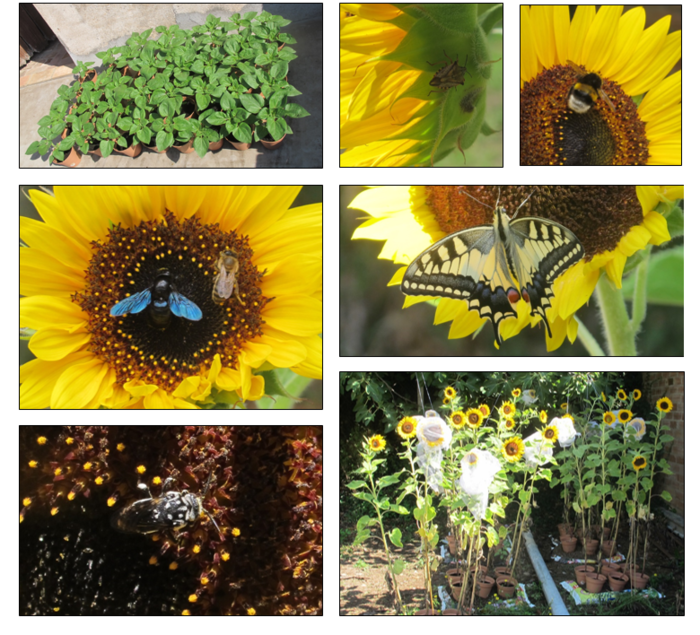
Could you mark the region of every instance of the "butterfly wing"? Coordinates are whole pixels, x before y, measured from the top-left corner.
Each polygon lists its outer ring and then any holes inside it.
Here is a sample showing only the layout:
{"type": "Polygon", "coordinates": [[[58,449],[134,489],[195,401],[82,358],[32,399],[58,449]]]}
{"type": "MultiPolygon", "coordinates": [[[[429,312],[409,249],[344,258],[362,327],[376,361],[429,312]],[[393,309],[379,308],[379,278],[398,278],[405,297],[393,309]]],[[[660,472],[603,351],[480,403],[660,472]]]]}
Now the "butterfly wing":
{"type": "Polygon", "coordinates": [[[497,231],[497,217],[494,215],[494,225],[483,225],[456,232],[445,237],[427,249],[412,262],[407,269],[402,282],[402,291],[408,295],[438,296],[466,300],[470,309],[478,310],[481,317],[486,317],[493,323],[497,341],[501,342],[497,327],[502,319],[517,315],[508,297],[509,290],[517,290],[518,286],[509,269],[504,245],[497,231]]]}
{"type": "Polygon", "coordinates": [[[146,289],[138,293],[128,297],[114,305],[110,310],[110,314],[113,316],[119,316],[131,313],[139,313],[148,306],[151,300],[151,293],[150,289],[146,289]]]}
{"type": "Polygon", "coordinates": [[[545,312],[551,305],[549,298],[553,296],[552,286],[555,280],[584,256],[583,246],[572,231],[558,223],[540,218],[526,217],[510,222],[509,232],[506,233],[506,250],[518,281],[521,296],[530,303],[531,315],[541,315],[551,339],[552,334],[545,312]]]}
{"type": "Polygon", "coordinates": [[[176,292],[171,292],[169,297],[170,303],[170,309],[174,315],[193,321],[197,321],[201,320],[203,314],[200,308],[193,302],[180,294],[176,292]]]}

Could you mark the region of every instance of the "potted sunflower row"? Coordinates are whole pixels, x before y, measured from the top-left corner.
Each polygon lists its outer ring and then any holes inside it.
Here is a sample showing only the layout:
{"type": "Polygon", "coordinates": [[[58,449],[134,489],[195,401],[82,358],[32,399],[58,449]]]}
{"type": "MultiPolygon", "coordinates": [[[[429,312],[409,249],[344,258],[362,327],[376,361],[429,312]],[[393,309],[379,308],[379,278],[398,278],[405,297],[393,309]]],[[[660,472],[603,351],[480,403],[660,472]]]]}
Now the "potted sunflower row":
{"type": "MultiPolygon", "coordinates": [[[[458,614],[473,613],[475,596],[486,599],[496,586],[501,596],[517,594],[519,587],[516,575],[523,533],[528,527],[537,482],[550,479],[554,445],[557,440],[570,441],[573,427],[567,420],[555,419],[547,425],[548,415],[520,402],[522,391],[517,389],[492,412],[487,403],[476,404],[447,386],[441,414],[431,409],[423,415],[405,416],[396,427],[404,449],[397,454],[406,464],[405,470],[375,481],[382,488],[398,484],[398,495],[393,503],[386,495],[381,496],[372,479],[352,482],[349,486],[356,496],[387,512],[406,514],[406,500],[414,499],[413,514],[421,541],[421,561],[425,585],[426,613],[433,614],[435,590],[433,577],[441,558],[438,553],[439,529],[435,521],[438,507],[446,508],[451,535],[446,539],[456,563],[447,574],[458,614]],[[515,522],[508,528],[504,520],[508,505],[514,505],[515,522]],[[523,437],[523,431],[532,429],[534,420],[536,432],[523,437]]],[[[385,449],[387,441],[378,434],[366,440],[364,459],[366,466],[379,466],[384,460],[372,457],[385,449]]],[[[382,533],[397,547],[403,546],[400,529],[388,531],[381,527],[382,533]]],[[[364,517],[358,525],[357,543],[369,537],[369,521],[364,517]]],[[[394,586],[398,558],[386,552],[394,586]]],[[[397,587],[394,594],[400,599],[397,587]]]]}
{"type": "Polygon", "coordinates": [[[49,155],[51,161],[73,167],[79,163],[80,155],[90,152],[105,158],[115,151],[137,157],[144,146],[161,153],[173,146],[185,153],[195,151],[201,158],[208,152],[220,149],[225,139],[243,150],[258,141],[279,142],[292,131],[288,120],[310,115],[302,106],[287,101],[301,93],[287,81],[290,62],[298,57],[289,44],[295,43],[294,37],[279,31],[290,21],[264,12],[232,15],[227,22],[210,15],[204,25],[185,30],[176,25],[155,28],[156,39],[150,39],[152,30],[132,34],[125,44],[97,54],[103,63],[99,73],[80,61],[73,71],[79,78],[72,86],[61,86],[48,114],[38,121],[40,139],[31,143],[25,154],[49,155]]]}
{"type": "Polygon", "coordinates": [[[653,517],[650,505],[653,498],[658,497],[668,502],[672,499],[668,492],[652,493],[655,478],[659,473],[671,474],[670,465],[662,456],[663,445],[673,439],[663,421],[664,415],[673,408],[669,398],[659,399],[652,417],[639,417],[641,392],[637,389],[629,396],[620,388],[612,396],[601,392],[592,399],[585,400],[581,414],[571,413],[566,415],[580,431],[571,446],[558,454],[558,473],[552,480],[552,487],[561,483],[565,517],[559,528],[563,550],[570,553],[575,552],[578,545],[587,558],[593,557],[597,564],[593,572],[586,572],[586,586],[600,589],[606,580],[606,569],[621,562],[626,563],[632,588],[643,588],[649,578],[645,571],[648,546],[648,523],[653,517]],[[626,539],[626,549],[620,550],[622,539],[626,539]],[[629,526],[629,534],[623,537],[623,529],[629,526]]]}

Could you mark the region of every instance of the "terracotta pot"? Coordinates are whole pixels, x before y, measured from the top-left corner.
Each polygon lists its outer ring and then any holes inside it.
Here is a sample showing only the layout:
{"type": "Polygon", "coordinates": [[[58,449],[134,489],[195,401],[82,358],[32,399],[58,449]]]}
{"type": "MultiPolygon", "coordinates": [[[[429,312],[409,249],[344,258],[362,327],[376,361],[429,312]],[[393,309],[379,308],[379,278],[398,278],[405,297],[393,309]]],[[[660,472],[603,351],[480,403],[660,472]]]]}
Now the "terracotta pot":
{"type": "Polygon", "coordinates": [[[460,597],[463,584],[462,580],[458,582],[453,580],[452,585],[451,593],[453,598],[458,602],[460,597]]]}
{"type": "MultiPolygon", "coordinates": [[[[74,146],[73,146],[70,151],[65,157],[64,161],[58,161],[54,158],[52,162],[59,165],[63,165],[67,167],[75,167],[79,165],[82,156],[79,150],[74,146]]],[[[67,127],[63,132],[61,136],[62,139],[65,139],[67,135],[67,127]]]]}
{"type": "Polygon", "coordinates": [[[599,593],[607,579],[603,574],[593,573],[586,573],[586,590],[590,593],[599,593]]]}
{"type": "Polygon", "coordinates": [[[611,574],[621,574],[621,567],[614,563],[604,563],[602,566],[601,571],[604,575],[608,576],[611,574]]]}
{"type": "Polygon", "coordinates": [[[611,532],[612,527],[604,527],[603,532],[603,538],[605,539],[609,539],[611,532]]]}
{"type": "Polygon", "coordinates": [[[223,147],[223,142],[224,142],[223,138],[218,141],[209,143],[208,147],[209,151],[215,152],[219,150],[223,147]]]}
{"type": "Polygon", "coordinates": [[[448,535],[446,538],[448,545],[449,550],[452,555],[455,555],[456,551],[456,539],[453,535],[448,535]]]}
{"type": "Polygon", "coordinates": [[[562,548],[565,553],[570,553],[576,550],[577,538],[573,536],[566,536],[561,538],[561,544],[562,548]]]}
{"type": "Polygon", "coordinates": [[[102,157],[102,156],[99,144],[97,144],[95,149],[94,150],[90,149],[88,149],[88,154],[90,154],[94,155],[98,157],[102,157]]]}
{"type": "Polygon", "coordinates": [[[180,145],[173,145],[174,148],[178,150],[182,153],[184,154],[186,153],[190,153],[194,151],[193,143],[194,139],[190,139],[186,144],[180,145]]]}
{"type": "MultiPolygon", "coordinates": [[[[482,565],[480,565],[478,569],[477,577],[480,579],[487,574],[488,570],[486,566],[482,565]]],[[[470,576],[473,576],[475,571],[476,567],[472,566],[470,570],[470,576]]]]}
{"type": "MultiPolygon", "coordinates": [[[[185,101],[192,106],[192,111],[189,115],[185,117],[186,121],[193,117],[192,116],[198,112],[195,99],[190,96],[183,96],[182,98],[183,106],[185,101]]],[[[182,111],[182,106],[181,109],[182,111]]]]}
{"type": "Polygon", "coordinates": [[[560,537],[562,537],[568,535],[573,535],[573,529],[571,525],[567,523],[561,523],[557,525],[559,532],[560,537]]]}
{"type": "Polygon", "coordinates": [[[272,150],[279,148],[286,136],[286,133],[282,138],[277,141],[268,141],[264,139],[260,140],[265,148],[272,150]]]}
{"type": "Polygon", "coordinates": [[[621,571],[625,574],[632,578],[637,569],[637,565],[632,563],[628,562],[621,566],[621,571]]]}
{"type": "Polygon", "coordinates": [[[445,609],[442,613],[442,615],[460,615],[462,614],[458,609],[454,608],[447,608],[449,609],[445,609]]]}
{"type": "Polygon", "coordinates": [[[496,579],[501,576],[507,576],[511,575],[511,568],[506,566],[500,566],[494,568],[494,572],[496,579]]]}
{"type": "Polygon", "coordinates": [[[235,141],[228,137],[224,139],[229,143],[235,148],[240,151],[244,151],[250,148],[251,144],[252,143],[247,143],[235,141]]]}
{"type": "Polygon", "coordinates": [[[590,572],[590,573],[595,572],[595,567],[588,565],[581,565],[576,567],[575,568],[575,575],[577,583],[581,586],[585,585],[586,581],[586,574],[590,572]]]}
{"type": "Polygon", "coordinates": [[[612,591],[619,592],[623,591],[626,585],[629,580],[629,577],[621,573],[617,572],[618,573],[611,573],[607,575],[609,585],[612,591]]]}
{"type": "Polygon", "coordinates": [[[642,590],[647,586],[650,576],[644,573],[640,572],[636,572],[632,575],[630,583],[631,588],[642,590]]]}
{"type": "Polygon", "coordinates": [[[153,151],[153,152],[161,154],[166,152],[168,148],[165,148],[167,149],[161,151],[157,149],[157,145],[153,145],[155,146],[146,146],[149,150],[153,151]]]}
{"type": "Polygon", "coordinates": [[[517,591],[518,583],[516,579],[511,576],[499,576],[496,581],[498,590],[498,594],[502,597],[507,598],[513,597],[517,591]]]}
{"type": "Polygon", "coordinates": [[[418,615],[439,615],[439,611],[438,611],[434,609],[421,609],[415,614],[418,615]]]}
{"type": "Polygon", "coordinates": [[[130,146],[123,150],[119,149],[115,147],[114,152],[128,156],[134,158],[138,157],[142,151],[142,146],[140,142],[138,144],[130,146]]]}
{"type": "Polygon", "coordinates": [[[599,544],[599,540],[587,539],[585,543],[586,555],[595,555],[597,551],[599,544]]]}
{"type": "Polygon", "coordinates": [[[460,580],[463,576],[463,572],[458,568],[451,568],[446,571],[446,577],[448,581],[453,578],[460,578],[460,580]]]}
{"type": "Polygon", "coordinates": [[[81,85],[83,82],[87,81],[91,81],[95,84],[97,77],[97,71],[94,69],[89,69],[86,73],[84,78],[80,80],[81,85]]]}
{"type": "Polygon", "coordinates": [[[494,578],[484,575],[481,579],[477,581],[477,594],[480,598],[485,599],[489,596],[496,582],[494,578]]]}
{"type": "Polygon", "coordinates": [[[611,540],[603,540],[603,555],[607,558],[613,555],[613,553],[615,550],[615,543],[611,540]]]}

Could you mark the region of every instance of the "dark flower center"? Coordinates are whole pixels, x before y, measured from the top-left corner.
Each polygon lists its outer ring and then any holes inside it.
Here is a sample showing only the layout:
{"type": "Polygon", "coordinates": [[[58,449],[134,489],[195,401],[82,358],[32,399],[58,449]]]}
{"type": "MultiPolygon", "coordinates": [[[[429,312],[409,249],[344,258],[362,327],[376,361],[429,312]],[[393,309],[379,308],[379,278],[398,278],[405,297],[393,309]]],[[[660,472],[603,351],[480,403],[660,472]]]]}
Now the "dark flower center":
{"type": "Polygon", "coordinates": [[[129,228],[113,227],[106,242],[93,242],[94,253],[86,274],[84,290],[71,297],[89,316],[87,328],[91,335],[90,351],[111,365],[116,373],[118,385],[137,378],[170,390],[185,377],[211,365],[215,354],[219,353],[224,364],[235,368],[238,353],[245,342],[262,333],[261,310],[269,300],[263,297],[259,286],[263,275],[251,262],[253,254],[246,237],[220,230],[218,225],[204,225],[195,217],[180,222],[171,212],[166,212],[164,220],[144,222],[129,228]],[[236,251],[239,267],[236,277],[244,306],[238,302],[235,293],[221,304],[214,302],[212,295],[220,253],[227,248],[236,251]],[[156,290],[172,303],[173,291],[195,304],[202,312],[201,320],[191,320],[168,313],[167,308],[162,308],[159,319],[154,305],[156,290]],[[151,288],[151,302],[141,310],[116,317],[109,313],[116,303],[151,288]],[[167,285],[161,282],[167,271],[167,285]]]}

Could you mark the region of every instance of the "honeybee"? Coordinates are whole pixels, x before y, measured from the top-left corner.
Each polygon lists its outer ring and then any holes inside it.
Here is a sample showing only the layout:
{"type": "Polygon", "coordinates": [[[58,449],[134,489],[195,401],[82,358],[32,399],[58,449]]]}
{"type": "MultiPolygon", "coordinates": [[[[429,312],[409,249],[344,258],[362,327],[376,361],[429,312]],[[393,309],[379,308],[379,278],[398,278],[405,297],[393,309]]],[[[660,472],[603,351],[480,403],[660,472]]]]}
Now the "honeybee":
{"type": "Polygon", "coordinates": [[[567,104],[570,109],[579,114],[584,114],[589,111],[600,96],[607,105],[615,112],[615,107],[602,88],[602,80],[596,73],[588,73],[583,69],[570,60],[566,60],[568,64],[580,75],[576,82],[570,89],[567,98],[567,104]]]}
{"type": "Polygon", "coordinates": [[[110,314],[115,317],[139,313],[148,307],[148,316],[153,326],[160,329],[166,328],[171,320],[171,314],[192,321],[198,321],[202,319],[202,311],[195,303],[176,291],[170,272],[166,269],[161,269],[151,285],[145,289],[118,302],[110,310],[110,314]]]}
{"type": "Polygon", "coordinates": [[[232,250],[228,248],[220,252],[220,255],[215,264],[215,266],[218,271],[215,277],[212,293],[212,298],[215,303],[219,304],[223,304],[226,299],[230,298],[234,291],[237,298],[241,305],[245,305],[239,294],[239,290],[236,275],[239,269],[237,254],[232,250]]]}

